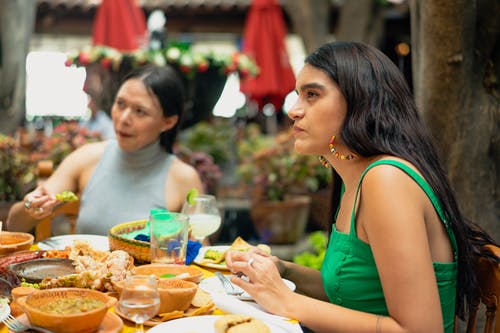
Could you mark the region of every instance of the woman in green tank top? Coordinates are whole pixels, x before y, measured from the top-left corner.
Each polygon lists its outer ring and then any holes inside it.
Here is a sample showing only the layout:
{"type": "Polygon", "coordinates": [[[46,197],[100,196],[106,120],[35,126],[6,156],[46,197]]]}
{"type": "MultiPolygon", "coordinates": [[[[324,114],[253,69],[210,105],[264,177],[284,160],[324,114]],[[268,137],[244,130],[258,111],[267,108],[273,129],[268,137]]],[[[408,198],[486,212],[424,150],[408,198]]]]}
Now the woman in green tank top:
{"type": "Polygon", "coordinates": [[[321,272],[281,260],[256,249],[249,252],[231,252],[225,257],[232,272],[242,272],[249,277],[250,282],[235,277],[231,280],[246,291],[269,312],[299,320],[305,326],[316,332],[452,332],[455,313],[462,315],[465,303],[470,301],[476,286],[473,280],[472,251],[476,244],[470,239],[472,234],[484,241],[494,241],[476,226],[467,222],[461,214],[431,138],[420,117],[404,78],[392,61],[375,48],[359,43],[337,42],[324,45],[307,57],[296,81],[297,101],[288,113],[294,124],[295,148],[299,153],[319,155],[322,163],[333,170],[334,180],[332,230],[321,272]],[[295,281],[298,292],[292,292],[283,282],[281,277],[295,281]]]}

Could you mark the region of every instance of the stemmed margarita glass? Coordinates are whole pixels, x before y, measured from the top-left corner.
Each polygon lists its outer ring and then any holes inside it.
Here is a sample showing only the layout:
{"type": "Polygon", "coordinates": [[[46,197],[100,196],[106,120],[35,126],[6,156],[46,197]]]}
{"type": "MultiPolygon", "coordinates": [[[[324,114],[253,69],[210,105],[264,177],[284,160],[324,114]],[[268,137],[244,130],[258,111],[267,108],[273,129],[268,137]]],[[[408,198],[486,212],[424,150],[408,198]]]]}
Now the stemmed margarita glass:
{"type": "Polygon", "coordinates": [[[190,222],[192,235],[202,244],[205,238],[218,230],[221,224],[221,217],[217,205],[215,196],[211,195],[203,194],[190,199],[190,200],[185,201],[181,212],[189,216],[189,220],[190,222]]]}
{"type": "Polygon", "coordinates": [[[121,292],[120,299],[117,305],[120,312],[128,319],[136,323],[136,332],[140,333],[144,332],[143,323],[147,320],[153,318],[158,313],[160,305],[160,300],[155,276],[145,275],[135,275],[127,278],[124,286],[121,292]]]}

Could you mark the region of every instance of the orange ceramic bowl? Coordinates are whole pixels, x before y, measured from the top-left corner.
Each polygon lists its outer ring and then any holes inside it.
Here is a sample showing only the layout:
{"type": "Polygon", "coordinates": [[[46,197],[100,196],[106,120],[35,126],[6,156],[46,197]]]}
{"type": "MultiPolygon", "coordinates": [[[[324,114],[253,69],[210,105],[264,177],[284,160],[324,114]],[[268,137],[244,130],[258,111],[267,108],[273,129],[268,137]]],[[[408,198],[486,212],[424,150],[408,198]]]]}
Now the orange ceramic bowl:
{"type": "Polygon", "coordinates": [[[116,302],[116,298],[110,297],[98,291],[89,289],[77,288],[57,288],[53,289],[39,290],[27,296],[21,297],[16,301],[26,314],[31,324],[49,329],[57,333],[87,333],[96,332],[101,324],[109,308],[113,306],[116,302]],[[88,311],[65,314],[60,314],[43,311],[39,308],[45,305],[56,302],[62,299],[75,299],[79,300],[88,298],[101,301],[102,305],[94,309],[88,311]]]}
{"type": "MultiPolygon", "coordinates": [[[[160,299],[160,308],[158,313],[165,313],[175,311],[183,311],[189,308],[198,288],[197,284],[179,279],[158,279],[158,288],[160,299]]],[[[120,280],[122,281],[115,282],[114,286],[120,294],[125,284],[125,280],[120,280]]]]}
{"type": "Polygon", "coordinates": [[[203,272],[194,267],[184,265],[168,264],[148,264],[146,265],[138,266],[133,269],[132,272],[133,275],[155,275],[157,279],[164,278],[175,278],[196,283],[200,282],[203,276],[203,272]]]}
{"type": "Polygon", "coordinates": [[[25,250],[29,250],[34,241],[34,236],[28,233],[20,232],[14,232],[2,231],[0,234],[0,255],[8,254],[14,252],[25,250]]]}

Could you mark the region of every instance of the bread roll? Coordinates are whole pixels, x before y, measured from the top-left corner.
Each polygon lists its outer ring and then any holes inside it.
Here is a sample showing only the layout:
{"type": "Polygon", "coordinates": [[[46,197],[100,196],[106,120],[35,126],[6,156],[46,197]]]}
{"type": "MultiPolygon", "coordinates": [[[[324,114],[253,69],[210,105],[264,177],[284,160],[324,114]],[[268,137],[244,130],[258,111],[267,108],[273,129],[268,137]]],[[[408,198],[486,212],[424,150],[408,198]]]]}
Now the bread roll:
{"type": "Polygon", "coordinates": [[[270,333],[270,329],[266,324],[259,320],[253,318],[249,316],[241,315],[226,315],[216,320],[215,325],[215,329],[216,333],[270,333]]]}

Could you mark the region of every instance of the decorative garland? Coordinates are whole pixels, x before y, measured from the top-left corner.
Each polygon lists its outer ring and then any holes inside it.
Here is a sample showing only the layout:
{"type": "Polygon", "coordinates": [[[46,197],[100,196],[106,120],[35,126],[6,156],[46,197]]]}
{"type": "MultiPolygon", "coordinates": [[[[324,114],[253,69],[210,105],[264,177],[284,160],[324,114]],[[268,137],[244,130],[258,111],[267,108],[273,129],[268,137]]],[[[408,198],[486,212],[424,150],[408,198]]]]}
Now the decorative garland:
{"type": "Polygon", "coordinates": [[[91,46],[85,48],[74,54],[70,54],[65,62],[66,66],[86,66],[97,63],[109,70],[118,72],[123,62],[126,61],[133,67],[141,66],[149,64],[153,64],[161,66],[168,64],[179,69],[181,73],[185,74],[188,78],[192,78],[197,73],[205,72],[212,68],[217,70],[220,74],[226,76],[231,73],[236,72],[241,78],[258,75],[259,69],[256,63],[246,54],[239,52],[235,52],[231,54],[219,54],[212,52],[194,52],[189,49],[176,46],[172,46],[159,50],[140,50],[129,53],[123,53],[113,48],[102,46],[91,46]]]}

